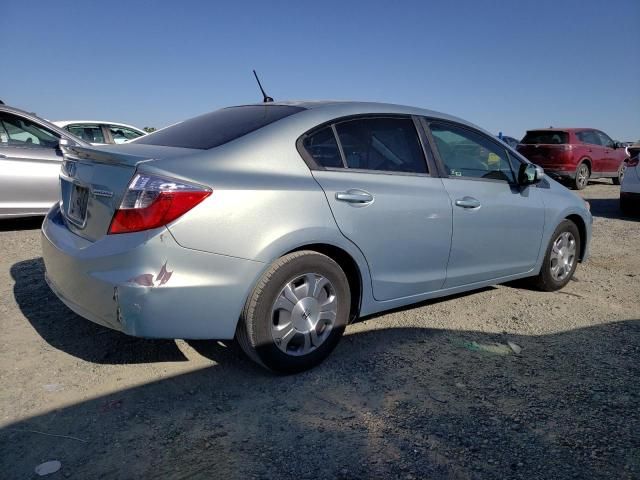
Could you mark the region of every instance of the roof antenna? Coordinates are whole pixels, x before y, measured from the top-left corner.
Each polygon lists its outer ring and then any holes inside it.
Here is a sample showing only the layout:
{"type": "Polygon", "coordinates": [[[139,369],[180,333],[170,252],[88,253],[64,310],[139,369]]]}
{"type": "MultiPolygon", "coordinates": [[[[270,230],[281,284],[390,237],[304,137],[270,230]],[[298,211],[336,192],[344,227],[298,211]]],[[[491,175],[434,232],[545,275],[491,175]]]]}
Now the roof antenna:
{"type": "Polygon", "coordinates": [[[267,95],[264,90],[259,79],[255,70],[253,70],[253,73],[255,77],[263,96],[263,102],[265,103],[269,103],[274,101],[273,98],[267,95]]]}

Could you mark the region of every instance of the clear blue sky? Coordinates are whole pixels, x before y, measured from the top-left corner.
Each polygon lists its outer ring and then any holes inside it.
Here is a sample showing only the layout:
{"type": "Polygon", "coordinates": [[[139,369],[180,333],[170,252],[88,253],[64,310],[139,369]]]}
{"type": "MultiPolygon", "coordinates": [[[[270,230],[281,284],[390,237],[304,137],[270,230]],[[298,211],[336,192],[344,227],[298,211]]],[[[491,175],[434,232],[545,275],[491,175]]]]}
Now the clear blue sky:
{"type": "Polygon", "coordinates": [[[219,107],[261,100],[250,69],[257,69],[269,94],[277,99],[349,99],[391,102],[425,107],[457,115],[491,130],[519,137],[528,128],[555,126],[594,126],[621,140],[640,140],[640,0],[434,1],[257,1],[187,1],[147,2],[130,0],[122,2],[74,1],[3,2],[0,12],[0,99],[53,120],[83,118],[119,120],[141,126],[160,127],[219,107]]]}

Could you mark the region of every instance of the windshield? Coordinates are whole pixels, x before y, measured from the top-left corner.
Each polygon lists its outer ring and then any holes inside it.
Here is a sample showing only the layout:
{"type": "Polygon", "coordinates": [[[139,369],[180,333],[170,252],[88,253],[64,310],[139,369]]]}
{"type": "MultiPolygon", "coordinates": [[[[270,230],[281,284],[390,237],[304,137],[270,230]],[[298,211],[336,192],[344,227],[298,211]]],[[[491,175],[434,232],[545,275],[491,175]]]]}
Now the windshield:
{"type": "Polygon", "coordinates": [[[226,108],[202,115],[179,123],[137,139],[134,143],[141,144],[200,149],[210,149],[224,144],[279,120],[303,110],[300,106],[266,105],[252,105],[226,108]]]}
{"type": "Polygon", "coordinates": [[[568,143],[568,133],[563,131],[545,130],[540,131],[528,131],[523,139],[522,138],[521,144],[564,144],[568,143]]]}

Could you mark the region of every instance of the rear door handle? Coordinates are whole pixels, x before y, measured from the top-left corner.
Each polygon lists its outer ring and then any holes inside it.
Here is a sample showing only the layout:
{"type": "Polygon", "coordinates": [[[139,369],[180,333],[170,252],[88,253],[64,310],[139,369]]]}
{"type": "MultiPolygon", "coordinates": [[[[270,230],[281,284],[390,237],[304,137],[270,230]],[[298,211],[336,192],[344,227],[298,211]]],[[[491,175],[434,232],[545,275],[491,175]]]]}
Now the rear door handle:
{"type": "Polygon", "coordinates": [[[476,209],[480,207],[481,205],[480,201],[472,197],[466,196],[461,199],[457,199],[455,202],[455,205],[462,208],[471,209],[476,209]]]}
{"type": "Polygon", "coordinates": [[[367,204],[373,202],[374,198],[371,194],[365,191],[361,190],[353,189],[343,192],[337,192],[335,195],[336,200],[343,201],[348,203],[361,204],[367,204]]]}

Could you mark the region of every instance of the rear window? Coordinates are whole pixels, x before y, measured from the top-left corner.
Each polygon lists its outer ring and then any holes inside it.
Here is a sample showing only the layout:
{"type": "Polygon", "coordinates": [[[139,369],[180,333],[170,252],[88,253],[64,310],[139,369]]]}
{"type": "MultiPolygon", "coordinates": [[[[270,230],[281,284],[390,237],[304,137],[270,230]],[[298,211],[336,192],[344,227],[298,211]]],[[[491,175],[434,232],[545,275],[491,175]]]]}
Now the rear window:
{"type": "Polygon", "coordinates": [[[523,144],[564,144],[568,143],[568,133],[561,131],[528,131],[525,136],[520,143],[523,144]]]}
{"type": "Polygon", "coordinates": [[[222,109],[190,119],[137,139],[134,143],[141,144],[200,149],[210,149],[224,144],[305,109],[300,107],[277,105],[250,105],[222,109]]]}

